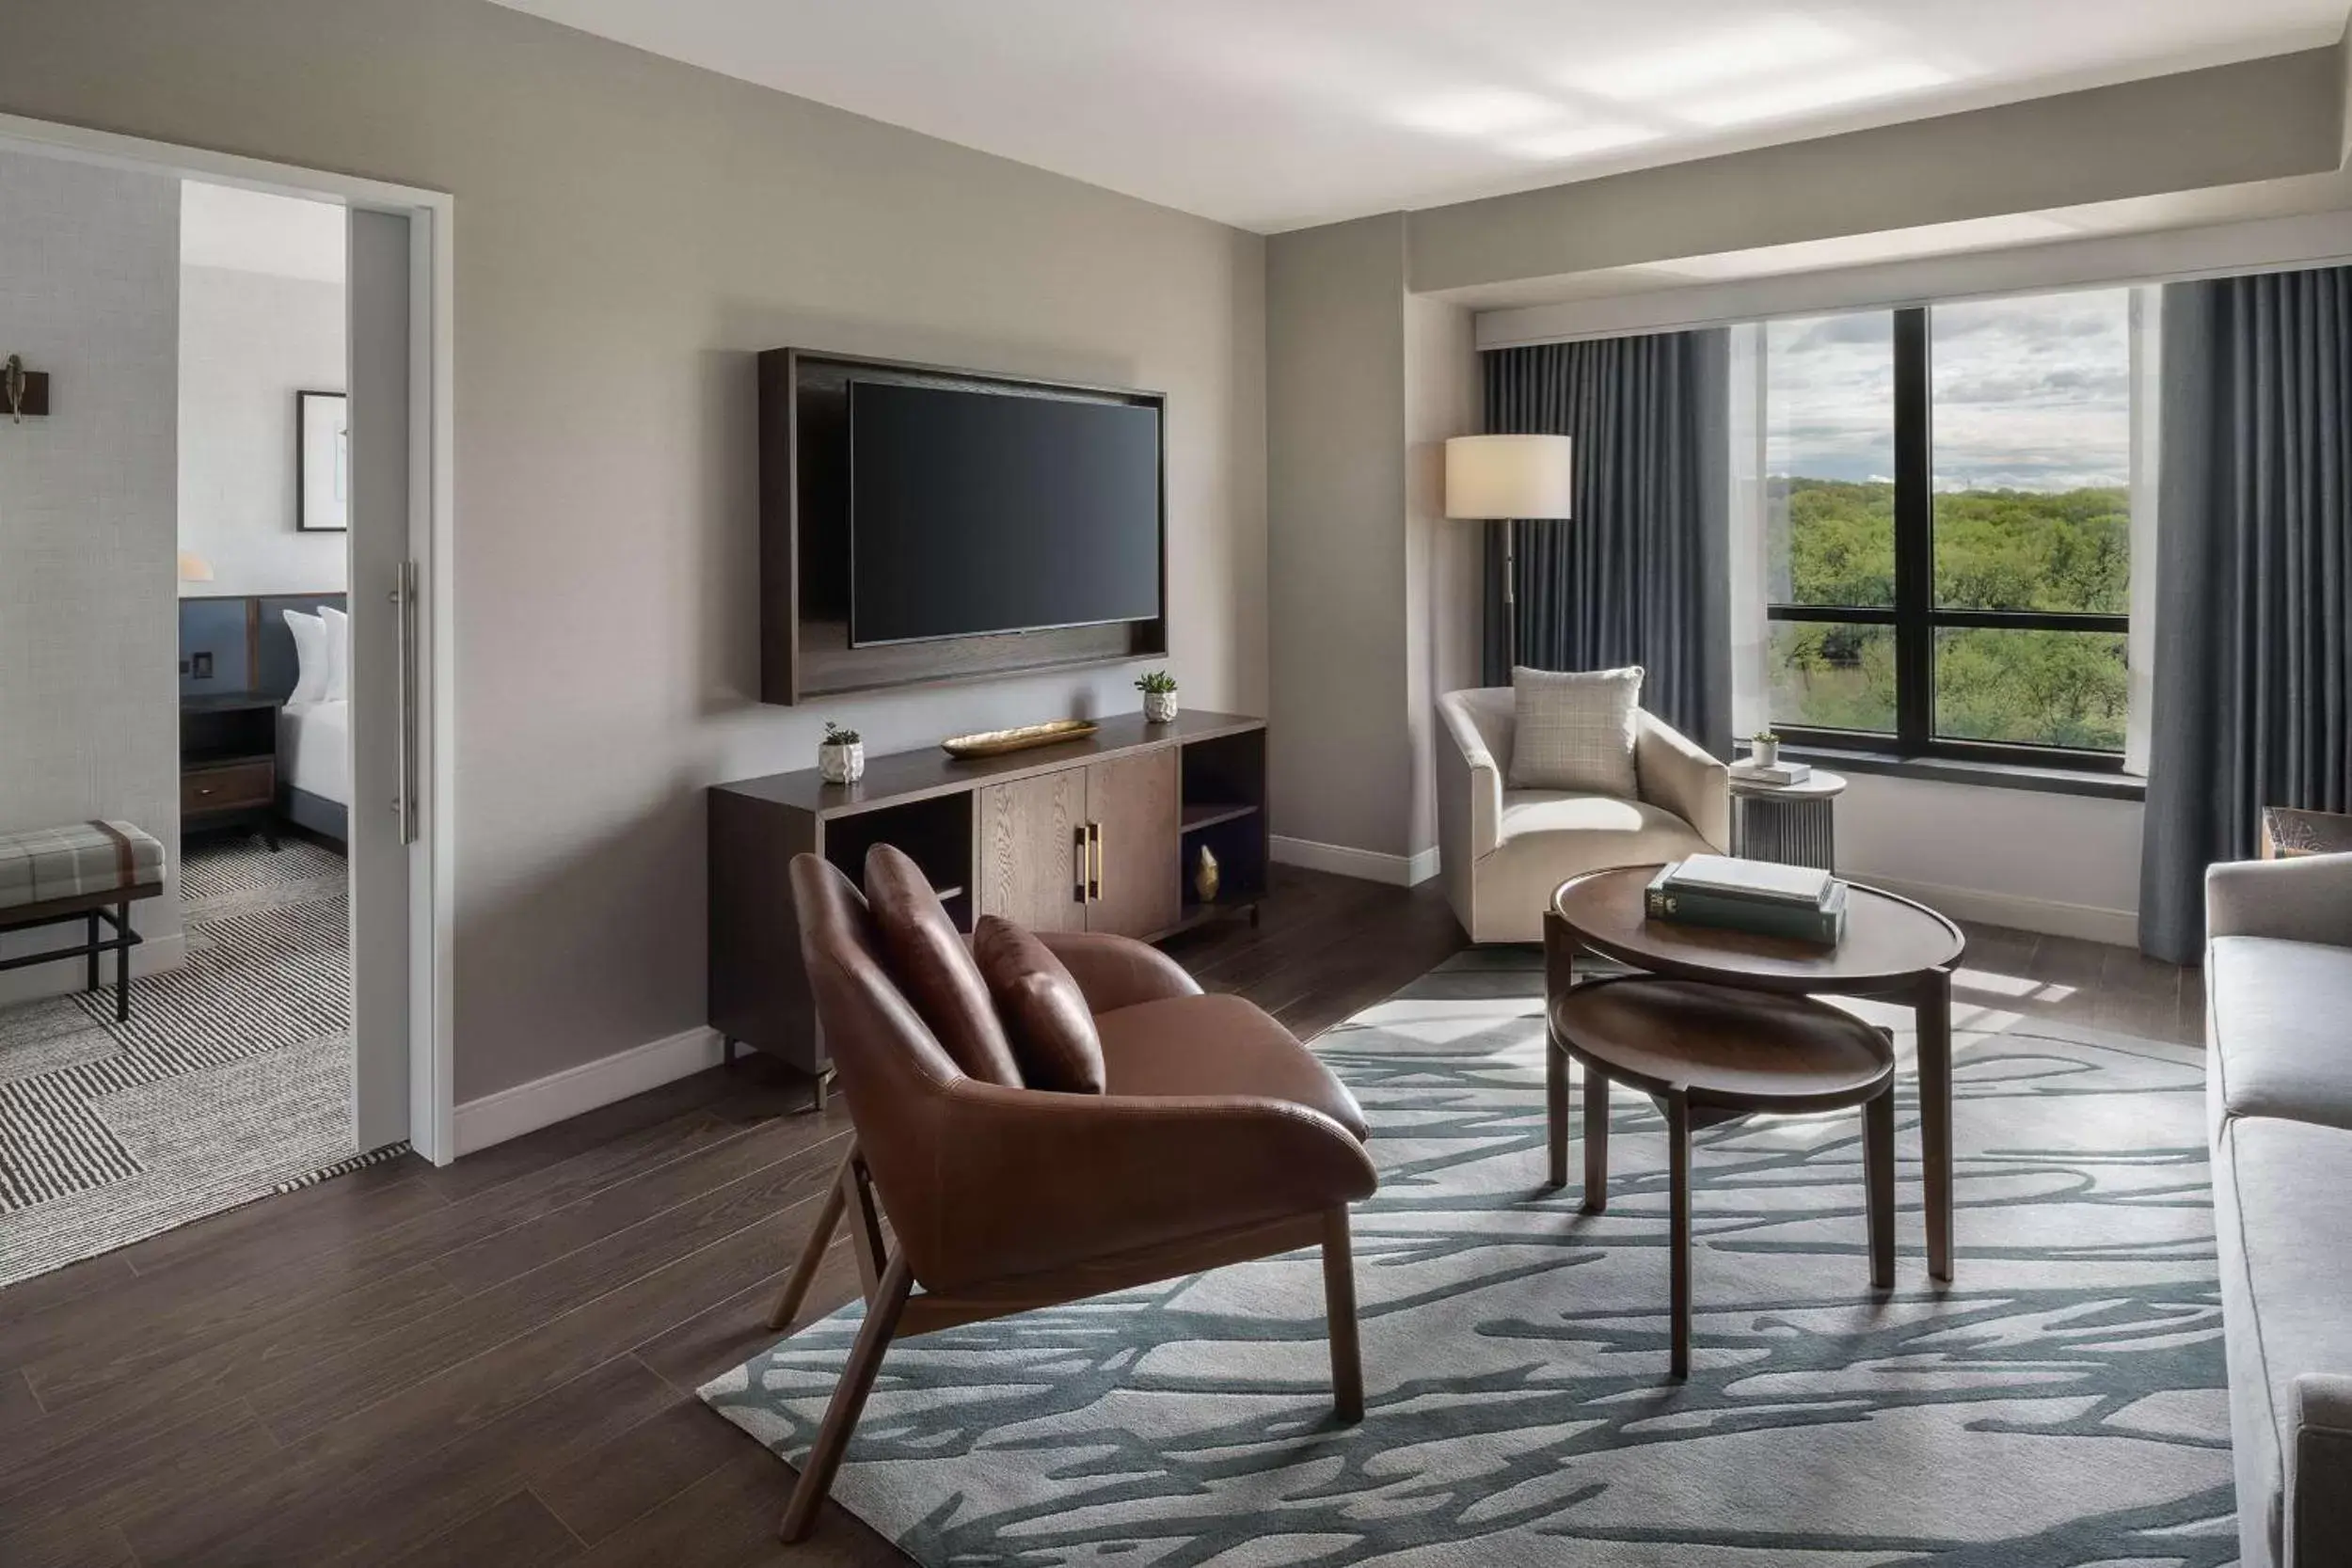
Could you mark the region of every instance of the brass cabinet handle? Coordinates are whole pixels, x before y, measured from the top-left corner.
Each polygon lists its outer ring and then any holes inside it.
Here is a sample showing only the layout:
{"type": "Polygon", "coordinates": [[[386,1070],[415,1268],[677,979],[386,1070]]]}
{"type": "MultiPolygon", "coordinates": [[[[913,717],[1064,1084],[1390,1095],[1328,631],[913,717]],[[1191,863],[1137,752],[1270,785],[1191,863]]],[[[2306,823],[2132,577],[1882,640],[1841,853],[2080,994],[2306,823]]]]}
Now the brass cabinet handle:
{"type": "Polygon", "coordinates": [[[1083,904],[1088,901],[1089,881],[1089,829],[1088,825],[1081,825],[1073,829],[1073,858],[1075,869],[1073,895],[1073,901],[1083,904]]]}
{"type": "Polygon", "coordinates": [[[1091,850],[1090,857],[1089,897],[1099,901],[1103,895],[1103,843],[1101,823],[1089,822],[1089,829],[1091,850]]]}

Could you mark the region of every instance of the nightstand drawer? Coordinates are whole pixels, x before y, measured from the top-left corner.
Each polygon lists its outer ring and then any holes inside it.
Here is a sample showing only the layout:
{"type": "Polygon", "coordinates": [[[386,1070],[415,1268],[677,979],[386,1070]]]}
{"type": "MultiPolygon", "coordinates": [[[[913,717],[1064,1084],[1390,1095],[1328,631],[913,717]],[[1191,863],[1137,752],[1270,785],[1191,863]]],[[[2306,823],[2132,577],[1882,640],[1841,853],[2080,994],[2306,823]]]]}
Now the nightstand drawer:
{"type": "Polygon", "coordinates": [[[182,777],[181,802],[183,814],[192,815],[228,809],[246,809],[272,804],[275,794],[275,768],[273,760],[262,759],[186,770],[182,777]]]}

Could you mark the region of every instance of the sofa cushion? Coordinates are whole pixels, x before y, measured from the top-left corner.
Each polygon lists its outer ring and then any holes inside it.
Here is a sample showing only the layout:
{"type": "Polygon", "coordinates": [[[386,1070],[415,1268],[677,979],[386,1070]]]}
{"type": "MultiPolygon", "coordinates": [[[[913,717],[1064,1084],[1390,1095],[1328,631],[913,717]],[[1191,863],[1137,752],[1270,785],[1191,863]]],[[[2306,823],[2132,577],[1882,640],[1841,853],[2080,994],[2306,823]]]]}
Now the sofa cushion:
{"type": "Polygon", "coordinates": [[[1053,952],[1022,927],[995,915],[982,915],[976,926],[972,949],[1006,1029],[1025,1086],[1035,1089],[1073,1093],[1103,1093],[1105,1081],[1102,1046],[1086,996],[1072,974],[1053,952]]]}
{"type": "Polygon", "coordinates": [[[2216,1106],[2223,1115],[2277,1117],[2352,1130],[2352,948],[2268,938],[2223,936],[2210,942],[2206,980],[2210,999],[2212,1083],[2216,1106]]]}
{"type": "Polygon", "coordinates": [[[1632,798],[1639,794],[1636,761],[1637,718],[1643,673],[1639,666],[1608,671],[1567,673],[1515,668],[1512,673],[1514,703],[1513,742],[1505,778],[1510,787],[1570,791],[1632,798]]]}
{"type": "Polygon", "coordinates": [[[1161,1097],[1243,1095],[1288,1101],[1320,1111],[1360,1140],[1369,1136],[1369,1124],[1350,1093],[1324,1065],[1280,1023],[1244,998],[1218,994],[1168,998],[1124,1007],[1096,1016],[1110,1094],[1161,1097]]]}
{"type": "Polygon", "coordinates": [[[869,847],[864,865],[864,890],[892,979],[960,1069],[970,1077],[1007,1086],[1022,1086],[1022,1077],[980,970],[922,871],[908,856],[886,843],[869,847]]]}
{"type": "MultiPolygon", "coordinates": [[[[2352,1131],[2266,1117],[2233,1117],[2223,1123],[2214,1153],[2213,1176],[2243,1560],[2248,1568],[2284,1564],[2284,1454],[2294,1451],[2296,1376],[2308,1372],[2352,1372],[2352,1254],[2340,1243],[2352,1230],[2352,1131]]],[[[2352,1490],[2352,1475],[2300,1476],[2296,1485],[2352,1490]]]]}

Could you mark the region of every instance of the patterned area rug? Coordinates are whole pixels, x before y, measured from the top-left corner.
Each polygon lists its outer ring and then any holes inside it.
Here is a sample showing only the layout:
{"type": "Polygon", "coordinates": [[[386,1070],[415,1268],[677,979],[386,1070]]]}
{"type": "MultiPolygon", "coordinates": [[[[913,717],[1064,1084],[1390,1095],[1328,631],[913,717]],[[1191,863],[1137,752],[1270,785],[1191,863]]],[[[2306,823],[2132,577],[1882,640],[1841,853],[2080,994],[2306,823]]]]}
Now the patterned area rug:
{"type": "Polygon", "coordinates": [[[246,840],[210,838],[189,847],[183,868],[182,898],[188,954],[183,968],[134,980],[131,1020],[114,1022],[111,990],[42,1001],[0,1012],[0,1286],[47,1271],[292,1185],[355,1161],[348,1114],[350,978],[342,859],[308,841],[289,840],[276,855],[246,840]]]}
{"type": "MultiPolygon", "coordinates": [[[[1578,1212],[1578,1188],[1542,1190],[1540,960],[1511,950],[1468,954],[1317,1042],[1373,1118],[1383,1186],[1355,1223],[1369,1416],[1357,1429],[1331,1425],[1319,1266],[1308,1253],[898,1344],[891,1351],[834,1495],[921,1562],[1148,1565],[1534,1563],[1823,1568],[1931,1562],[1964,1568],[2229,1563],[2236,1555],[2199,1050],[1963,1009],[1958,1044],[1959,1279],[1934,1289],[1924,1274],[1915,1104],[1904,1095],[1898,1290],[1879,1299],[1868,1289],[1857,1114],[1729,1124],[1697,1138],[1694,1375],[1680,1387],[1666,1381],[1666,1184],[1661,1119],[1641,1096],[1614,1101],[1611,1206],[1599,1218],[1578,1212]]],[[[789,1461],[805,1453],[857,1323],[852,1307],[704,1387],[708,1404],[789,1461]]]]}

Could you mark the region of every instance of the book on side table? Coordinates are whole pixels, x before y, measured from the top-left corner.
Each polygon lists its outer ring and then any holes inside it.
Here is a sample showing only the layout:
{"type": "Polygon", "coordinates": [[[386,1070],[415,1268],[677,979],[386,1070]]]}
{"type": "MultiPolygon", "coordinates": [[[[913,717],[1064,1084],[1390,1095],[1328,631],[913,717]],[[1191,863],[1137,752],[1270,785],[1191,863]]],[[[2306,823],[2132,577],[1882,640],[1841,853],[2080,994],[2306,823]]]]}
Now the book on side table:
{"type": "Polygon", "coordinates": [[[1778,787],[1788,787],[1807,781],[1811,773],[1810,765],[1800,762],[1781,762],[1767,766],[1746,761],[1731,763],[1728,768],[1729,776],[1734,782],[1778,787]]]}
{"type": "Polygon", "coordinates": [[[1843,939],[1847,905],[1847,886],[1824,870],[1702,854],[1662,867],[1645,888],[1645,909],[1649,917],[1682,924],[1746,931],[1833,946],[1843,939]]]}

